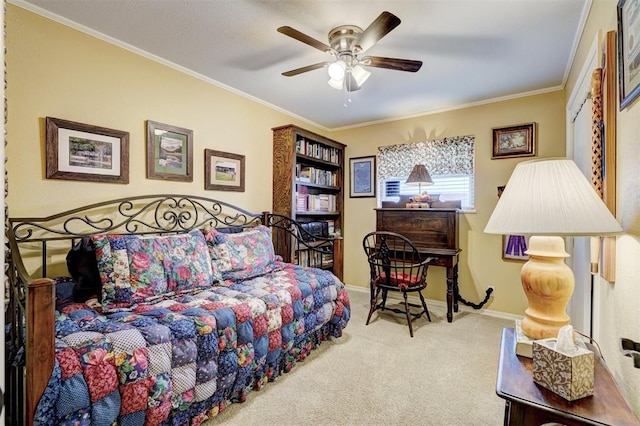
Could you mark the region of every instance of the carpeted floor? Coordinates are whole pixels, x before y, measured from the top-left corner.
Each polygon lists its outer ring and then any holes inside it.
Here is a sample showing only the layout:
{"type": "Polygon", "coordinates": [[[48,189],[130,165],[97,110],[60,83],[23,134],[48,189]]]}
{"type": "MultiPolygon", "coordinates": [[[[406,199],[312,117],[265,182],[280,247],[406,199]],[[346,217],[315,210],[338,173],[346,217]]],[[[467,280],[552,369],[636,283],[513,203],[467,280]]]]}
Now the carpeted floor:
{"type": "Polygon", "coordinates": [[[499,425],[503,423],[504,401],[495,394],[496,369],[502,328],[514,325],[511,321],[470,312],[456,312],[453,323],[447,323],[445,307],[429,306],[432,322],[422,318],[414,322],[414,338],[410,337],[404,316],[390,313],[375,313],[369,326],[365,326],[368,309],[368,293],[350,290],[352,317],[341,338],[325,342],[313,354],[287,374],[258,391],[252,391],[244,404],[233,404],[206,425],[362,425],[499,425]]]}

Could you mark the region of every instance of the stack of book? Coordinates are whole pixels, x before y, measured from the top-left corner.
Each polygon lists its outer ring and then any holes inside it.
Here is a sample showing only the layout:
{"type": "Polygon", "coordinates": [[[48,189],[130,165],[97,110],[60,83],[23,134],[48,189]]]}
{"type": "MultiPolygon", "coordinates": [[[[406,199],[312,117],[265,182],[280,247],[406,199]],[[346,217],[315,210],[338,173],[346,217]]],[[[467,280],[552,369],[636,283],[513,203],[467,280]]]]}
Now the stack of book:
{"type": "Polygon", "coordinates": [[[296,192],[296,210],[302,212],[336,212],[336,196],[333,194],[307,194],[300,192],[296,192]]]}
{"type": "Polygon", "coordinates": [[[307,199],[307,194],[300,193],[296,192],[296,210],[299,211],[306,211],[308,210],[307,199]]]}

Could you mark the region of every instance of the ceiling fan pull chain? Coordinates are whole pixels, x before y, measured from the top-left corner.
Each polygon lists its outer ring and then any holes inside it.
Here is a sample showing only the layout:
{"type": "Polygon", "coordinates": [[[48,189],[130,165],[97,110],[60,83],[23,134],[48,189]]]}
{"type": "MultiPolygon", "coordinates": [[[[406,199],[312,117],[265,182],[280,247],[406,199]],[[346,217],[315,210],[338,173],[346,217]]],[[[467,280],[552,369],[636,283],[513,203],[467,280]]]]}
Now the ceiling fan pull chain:
{"type": "Polygon", "coordinates": [[[347,108],[351,102],[351,96],[350,98],[351,88],[351,69],[347,69],[344,76],[344,85],[343,83],[344,97],[345,99],[343,104],[344,108],[347,108]]]}

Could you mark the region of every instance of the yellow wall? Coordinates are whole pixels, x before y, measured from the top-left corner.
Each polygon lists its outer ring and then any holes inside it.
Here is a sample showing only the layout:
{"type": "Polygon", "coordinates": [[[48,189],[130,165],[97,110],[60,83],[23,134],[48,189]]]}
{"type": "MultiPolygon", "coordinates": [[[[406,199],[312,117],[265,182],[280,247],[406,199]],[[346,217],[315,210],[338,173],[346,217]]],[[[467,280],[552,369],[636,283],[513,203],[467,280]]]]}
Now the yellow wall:
{"type": "Polygon", "coordinates": [[[7,200],[11,216],[37,215],[55,212],[66,206],[75,207],[92,202],[131,195],[161,193],[190,193],[218,198],[256,212],[271,209],[271,189],[272,127],[293,123],[309,128],[310,126],[280,112],[196,78],[37,15],[8,3],[6,18],[8,124],[7,128],[9,189],[7,200]],[[130,181],[128,185],[45,179],[44,120],[47,116],[130,132],[130,181]],[[194,130],[193,183],[173,182],[146,179],[146,148],[145,123],[146,119],[194,130]],[[246,173],[245,192],[204,191],[204,148],[246,155],[246,173]]]}
{"type": "MultiPolygon", "coordinates": [[[[600,313],[595,322],[594,336],[600,345],[609,368],[626,394],[636,413],[640,414],[640,370],[634,368],[631,358],[623,356],[620,350],[620,337],[626,337],[640,342],[640,288],[639,283],[640,269],[640,183],[638,176],[638,166],[640,162],[640,99],[636,101],[622,111],[617,111],[617,190],[617,201],[616,210],[617,216],[626,234],[617,238],[616,251],[616,283],[608,283],[600,279],[596,279],[597,290],[600,294],[595,303],[596,308],[600,313]]],[[[575,86],[590,47],[597,36],[602,41],[608,31],[617,30],[616,6],[617,0],[594,0],[571,71],[566,89],[567,100],[575,86]]]]}
{"type": "MultiPolygon", "coordinates": [[[[12,216],[46,214],[110,198],[147,193],[185,193],[209,195],[255,211],[271,209],[272,127],[292,122],[312,131],[328,134],[268,107],[10,4],[7,9],[8,147],[9,194],[7,201],[12,216]],[[47,116],[130,132],[130,183],[126,185],[45,179],[44,120],[47,116]],[[145,120],[152,120],[194,130],[194,183],[151,180],[145,178],[145,120]],[[246,189],[244,193],[204,191],[204,153],[205,147],[246,155],[246,189]]],[[[495,296],[487,308],[520,315],[526,306],[519,279],[520,263],[501,260],[501,237],[485,235],[482,231],[497,200],[496,187],[505,184],[518,159],[491,160],[491,127],[530,122],[538,122],[538,154],[543,157],[564,155],[564,117],[562,92],[553,92],[410,119],[336,132],[327,135],[348,144],[347,156],[375,155],[378,146],[446,136],[474,135],[476,139],[476,213],[461,215],[461,246],[460,283],[461,295],[472,302],[480,300],[489,286],[495,286],[495,296]]],[[[345,282],[350,285],[367,286],[368,273],[360,245],[363,234],[375,228],[374,199],[351,199],[345,198],[345,282]]],[[[427,297],[445,300],[445,269],[433,267],[427,297]]]]}
{"type": "MultiPolygon", "coordinates": [[[[502,243],[500,236],[484,234],[483,230],[497,202],[497,186],[506,184],[516,163],[530,158],[492,160],[492,128],[530,122],[538,123],[538,157],[564,156],[565,152],[564,94],[560,91],[498,102],[414,118],[351,129],[333,133],[333,137],[347,144],[349,157],[375,155],[379,146],[455,136],[475,135],[475,213],[465,213],[460,216],[460,244],[462,251],[460,256],[459,281],[461,296],[470,301],[477,302],[484,297],[486,288],[492,285],[495,289],[495,296],[487,306],[488,309],[521,315],[527,305],[520,283],[521,262],[503,261],[501,257],[502,243]]],[[[346,197],[345,205],[345,281],[351,285],[368,286],[368,274],[366,261],[361,246],[363,236],[375,228],[375,199],[346,197]]],[[[444,268],[430,268],[427,296],[433,299],[444,300],[446,276],[444,268]]]]}

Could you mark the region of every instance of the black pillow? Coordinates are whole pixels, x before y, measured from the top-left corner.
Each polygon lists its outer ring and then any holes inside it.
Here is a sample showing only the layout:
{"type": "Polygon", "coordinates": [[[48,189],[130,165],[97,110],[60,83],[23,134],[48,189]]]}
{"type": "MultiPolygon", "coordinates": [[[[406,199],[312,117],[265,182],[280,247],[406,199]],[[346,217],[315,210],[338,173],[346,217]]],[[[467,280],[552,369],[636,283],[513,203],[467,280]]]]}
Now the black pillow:
{"type": "Polygon", "coordinates": [[[97,263],[94,246],[89,238],[82,238],[69,252],[66,258],[68,270],[74,281],[73,294],[73,298],[74,302],[84,302],[89,299],[96,296],[100,302],[102,298],[101,290],[102,285],[97,263]]]}

